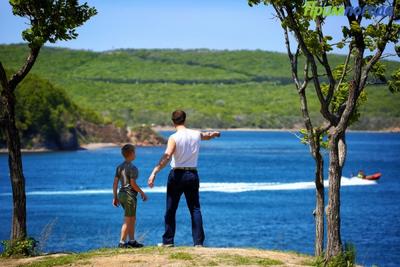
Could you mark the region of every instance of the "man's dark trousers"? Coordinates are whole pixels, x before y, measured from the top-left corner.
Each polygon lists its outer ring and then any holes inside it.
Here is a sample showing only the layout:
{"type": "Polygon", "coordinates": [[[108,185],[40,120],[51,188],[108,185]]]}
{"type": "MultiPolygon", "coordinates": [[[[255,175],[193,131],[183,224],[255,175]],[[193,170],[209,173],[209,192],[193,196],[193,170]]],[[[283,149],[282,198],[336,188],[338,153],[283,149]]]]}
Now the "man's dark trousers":
{"type": "Polygon", "coordinates": [[[174,244],[174,238],[176,226],[176,221],[175,217],[181,195],[184,193],[189,211],[190,211],[192,224],[192,233],[194,245],[203,245],[204,240],[205,238],[199,199],[199,178],[196,170],[186,170],[174,169],[176,170],[171,170],[168,178],[167,191],[166,211],[165,218],[165,232],[163,236],[163,244],[174,244]]]}

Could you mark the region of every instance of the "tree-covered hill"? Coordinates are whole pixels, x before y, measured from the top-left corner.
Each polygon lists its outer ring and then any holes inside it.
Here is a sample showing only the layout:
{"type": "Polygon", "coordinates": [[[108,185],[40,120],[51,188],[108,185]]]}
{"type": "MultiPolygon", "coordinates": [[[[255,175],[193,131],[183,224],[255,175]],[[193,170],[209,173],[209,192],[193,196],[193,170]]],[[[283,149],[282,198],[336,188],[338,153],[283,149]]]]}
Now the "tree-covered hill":
{"type": "MultiPolygon", "coordinates": [[[[194,50],[165,50],[161,49],[145,50],[132,49],[97,52],[45,47],[41,52],[37,63],[32,71],[49,80],[57,86],[64,88],[73,101],[80,106],[98,111],[102,115],[132,126],[138,124],[149,124],[164,125],[169,123],[169,113],[178,107],[188,111],[191,125],[198,127],[242,127],[281,128],[294,127],[301,124],[298,98],[292,83],[286,54],[262,51],[218,51],[202,49],[194,50]]],[[[380,129],[400,126],[400,109],[399,105],[400,95],[393,95],[387,90],[386,85],[370,85],[367,89],[368,100],[362,109],[362,120],[352,128],[365,129],[380,129]]],[[[0,59],[5,66],[13,68],[20,66],[27,54],[26,45],[0,45],[0,59]]],[[[387,61],[387,73],[391,73],[400,66],[399,62],[387,61]]],[[[310,105],[313,116],[318,116],[316,98],[311,96],[310,105]]],[[[343,61],[343,56],[333,55],[329,59],[337,65],[343,61]]]]}
{"type": "MultiPolygon", "coordinates": [[[[21,137],[22,147],[29,149],[69,150],[79,148],[81,144],[93,142],[111,142],[115,143],[130,142],[134,140],[130,137],[124,125],[116,125],[112,123],[107,118],[103,118],[93,111],[89,109],[80,107],[73,102],[64,90],[35,75],[28,75],[16,90],[16,121],[21,137]]],[[[147,135],[140,139],[136,138],[137,133],[143,133],[142,128],[135,132],[129,133],[135,139],[135,143],[141,144],[144,140],[153,135],[153,133],[147,133],[147,135]]],[[[6,144],[0,133],[0,148],[4,148],[6,144]]]]}

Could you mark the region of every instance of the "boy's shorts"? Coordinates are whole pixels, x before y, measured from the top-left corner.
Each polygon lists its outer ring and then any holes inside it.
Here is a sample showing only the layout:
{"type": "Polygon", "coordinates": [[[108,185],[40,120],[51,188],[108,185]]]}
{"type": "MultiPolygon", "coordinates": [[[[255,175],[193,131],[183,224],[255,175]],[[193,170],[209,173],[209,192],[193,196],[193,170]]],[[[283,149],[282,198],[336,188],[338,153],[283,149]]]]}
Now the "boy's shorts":
{"type": "Polygon", "coordinates": [[[133,195],[123,191],[121,193],[121,190],[118,194],[118,199],[121,205],[124,210],[124,216],[127,217],[132,217],[136,216],[136,212],[137,200],[136,196],[133,195]]]}

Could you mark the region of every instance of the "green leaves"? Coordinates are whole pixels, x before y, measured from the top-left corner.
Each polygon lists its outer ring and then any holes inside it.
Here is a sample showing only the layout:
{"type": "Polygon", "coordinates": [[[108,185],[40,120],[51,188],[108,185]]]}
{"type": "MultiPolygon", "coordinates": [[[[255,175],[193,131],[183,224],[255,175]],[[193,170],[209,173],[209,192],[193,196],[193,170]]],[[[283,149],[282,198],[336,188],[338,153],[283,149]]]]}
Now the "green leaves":
{"type": "Polygon", "coordinates": [[[39,253],[37,253],[38,241],[31,237],[29,237],[29,238],[17,240],[16,241],[10,240],[5,240],[0,242],[3,247],[3,252],[1,253],[1,257],[12,257],[31,256],[35,256],[39,253]]]}
{"type": "MultiPolygon", "coordinates": [[[[369,50],[373,51],[378,48],[382,49],[385,41],[385,36],[387,31],[389,30],[387,25],[383,23],[378,23],[376,24],[371,24],[366,27],[364,33],[365,43],[369,50]]],[[[400,25],[394,23],[388,35],[388,37],[387,41],[390,42],[397,43],[399,39],[399,37],[400,25]]]]}
{"type": "Polygon", "coordinates": [[[400,92],[400,68],[393,73],[391,77],[392,79],[388,81],[388,85],[390,92],[394,93],[399,92],[400,92]]]}
{"type": "Polygon", "coordinates": [[[252,6],[260,4],[260,2],[263,2],[259,0],[249,0],[248,2],[249,6],[251,6],[252,8],[252,6]]]}
{"type": "MultiPolygon", "coordinates": [[[[325,131],[319,134],[319,136],[318,138],[317,133],[318,129],[313,129],[313,136],[315,139],[315,143],[319,143],[320,147],[324,149],[329,149],[329,145],[328,138],[327,139],[328,134],[327,131],[325,131]]],[[[310,140],[309,138],[307,129],[303,128],[299,130],[300,136],[300,140],[302,144],[308,145],[310,140]]]]}
{"type": "Polygon", "coordinates": [[[9,2],[12,7],[13,13],[14,15],[28,18],[30,22],[30,27],[22,32],[22,37],[29,43],[31,47],[37,47],[41,46],[48,41],[49,42],[54,43],[59,40],[68,40],[75,39],[78,35],[76,32],[76,28],[98,13],[94,7],[89,7],[87,3],[80,5],[77,0],[10,0],[9,2]]]}
{"type": "Polygon", "coordinates": [[[360,25],[357,21],[352,21],[350,25],[350,31],[353,33],[361,33],[362,31],[362,29],[360,25]]]}
{"type": "MultiPolygon", "coordinates": [[[[386,65],[381,62],[383,61],[379,61],[373,65],[370,71],[370,72],[374,78],[381,82],[386,82],[386,76],[385,78],[386,69],[386,65]]],[[[369,60],[370,57],[367,57],[366,60],[369,60]]]]}

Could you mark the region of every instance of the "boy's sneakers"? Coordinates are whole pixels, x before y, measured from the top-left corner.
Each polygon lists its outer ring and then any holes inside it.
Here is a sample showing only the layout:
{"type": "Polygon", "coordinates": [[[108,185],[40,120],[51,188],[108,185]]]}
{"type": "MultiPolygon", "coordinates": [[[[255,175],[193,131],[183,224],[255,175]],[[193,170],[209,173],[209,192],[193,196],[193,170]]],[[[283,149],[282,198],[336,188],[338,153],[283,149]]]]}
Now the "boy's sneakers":
{"type": "Polygon", "coordinates": [[[157,246],[160,247],[174,247],[174,244],[170,244],[158,243],[157,246]]]}
{"type": "Polygon", "coordinates": [[[127,247],[134,248],[140,248],[144,246],[144,245],[140,243],[135,240],[130,240],[129,242],[128,240],[127,247]]]}
{"type": "Polygon", "coordinates": [[[127,244],[122,242],[119,242],[118,247],[119,248],[127,248],[127,244]]]}

